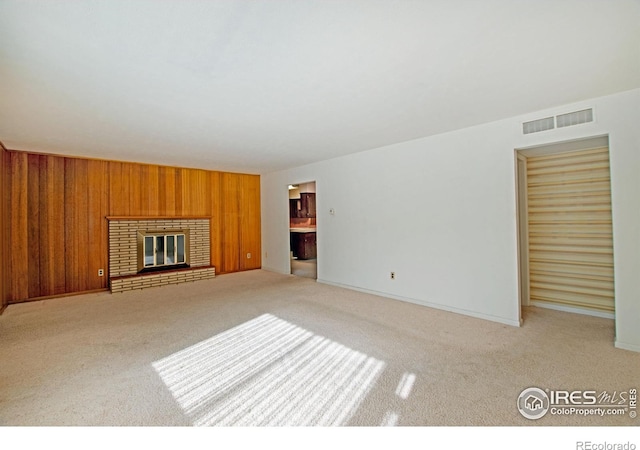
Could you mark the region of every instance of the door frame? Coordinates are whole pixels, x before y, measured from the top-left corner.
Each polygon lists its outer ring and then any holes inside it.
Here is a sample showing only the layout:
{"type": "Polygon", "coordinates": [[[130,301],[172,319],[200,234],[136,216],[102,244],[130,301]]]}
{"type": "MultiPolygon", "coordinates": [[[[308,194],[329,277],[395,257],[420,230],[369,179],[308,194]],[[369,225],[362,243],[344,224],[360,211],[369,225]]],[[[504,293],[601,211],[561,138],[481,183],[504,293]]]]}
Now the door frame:
{"type": "Polygon", "coordinates": [[[528,216],[527,163],[526,156],[518,150],[515,150],[516,194],[516,220],[518,232],[517,246],[518,254],[518,307],[520,324],[523,325],[523,316],[522,311],[524,306],[530,306],[529,260],[529,239],[528,216]]]}
{"type": "MultiPolygon", "coordinates": [[[[518,304],[521,326],[523,322],[522,310],[524,306],[530,306],[529,253],[528,207],[527,202],[528,197],[526,173],[526,159],[530,156],[538,156],[571,152],[603,147],[609,148],[609,134],[572,140],[561,141],[521,148],[516,148],[514,152],[514,159],[516,182],[516,208],[518,263],[518,277],[519,281],[518,304]],[[519,170],[524,169],[524,176],[519,176],[519,170]],[[524,200],[520,199],[524,194],[524,200]]],[[[552,309],[612,319],[615,319],[616,311],[612,314],[593,312],[578,308],[559,306],[543,306],[552,309]]]]}
{"type": "Polygon", "coordinates": [[[287,206],[287,233],[289,237],[287,240],[287,263],[288,269],[286,273],[292,274],[291,257],[291,245],[290,232],[289,228],[291,219],[290,218],[290,203],[289,186],[296,185],[303,185],[313,183],[316,196],[316,281],[318,278],[318,274],[317,272],[319,257],[317,249],[318,246],[317,241],[318,224],[317,193],[317,188],[318,184],[316,180],[312,180],[310,181],[306,181],[290,183],[286,184],[287,206]]]}

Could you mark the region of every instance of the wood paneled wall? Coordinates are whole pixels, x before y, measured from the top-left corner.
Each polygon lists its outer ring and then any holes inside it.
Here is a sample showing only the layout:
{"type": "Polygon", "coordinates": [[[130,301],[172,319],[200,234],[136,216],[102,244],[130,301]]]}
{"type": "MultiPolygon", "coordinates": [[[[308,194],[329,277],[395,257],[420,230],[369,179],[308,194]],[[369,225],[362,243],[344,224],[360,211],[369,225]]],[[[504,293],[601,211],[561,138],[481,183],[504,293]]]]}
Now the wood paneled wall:
{"type": "Polygon", "coordinates": [[[3,278],[7,285],[4,300],[13,303],[35,298],[108,288],[108,278],[98,276],[98,269],[108,269],[108,233],[106,216],[211,216],[211,265],[216,266],[216,274],[261,268],[260,215],[260,176],[132,163],[75,158],[10,151],[6,154],[6,165],[2,173],[7,175],[5,196],[7,211],[9,245],[7,258],[8,269],[3,278]]]}
{"type": "Polygon", "coordinates": [[[0,144],[0,314],[5,309],[8,303],[8,299],[6,293],[7,279],[8,279],[6,259],[8,250],[7,245],[7,239],[3,239],[8,235],[6,207],[6,201],[7,197],[6,192],[6,162],[8,155],[1,143],[0,144]]]}

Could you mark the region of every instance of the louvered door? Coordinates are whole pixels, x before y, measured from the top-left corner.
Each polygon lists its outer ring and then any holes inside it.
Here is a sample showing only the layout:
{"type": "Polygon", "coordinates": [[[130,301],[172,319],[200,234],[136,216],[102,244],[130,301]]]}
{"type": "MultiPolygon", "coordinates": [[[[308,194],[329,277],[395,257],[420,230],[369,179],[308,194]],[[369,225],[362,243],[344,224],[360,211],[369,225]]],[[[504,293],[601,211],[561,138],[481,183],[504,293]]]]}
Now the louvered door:
{"type": "Polygon", "coordinates": [[[609,159],[608,147],[577,152],[531,157],[527,159],[530,293],[531,302],[544,302],[605,312],[614,311],[613,254],[609,159]]]}

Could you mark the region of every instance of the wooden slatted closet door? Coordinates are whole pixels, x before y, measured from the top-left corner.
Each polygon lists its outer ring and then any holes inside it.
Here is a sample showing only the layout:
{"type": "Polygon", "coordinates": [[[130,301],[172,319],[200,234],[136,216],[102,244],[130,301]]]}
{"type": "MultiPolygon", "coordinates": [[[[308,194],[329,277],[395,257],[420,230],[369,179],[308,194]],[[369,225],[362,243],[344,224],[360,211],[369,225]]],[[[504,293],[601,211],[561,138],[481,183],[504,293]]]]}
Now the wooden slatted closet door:
{"type": "Polygon", "coordinates": [[[609,154],[608,147],[582,151],[533,157],[527,158],[530,294],[531,302],[569,306],[604,312],[612,312],[614,308],[614,284],[609,154]]]}

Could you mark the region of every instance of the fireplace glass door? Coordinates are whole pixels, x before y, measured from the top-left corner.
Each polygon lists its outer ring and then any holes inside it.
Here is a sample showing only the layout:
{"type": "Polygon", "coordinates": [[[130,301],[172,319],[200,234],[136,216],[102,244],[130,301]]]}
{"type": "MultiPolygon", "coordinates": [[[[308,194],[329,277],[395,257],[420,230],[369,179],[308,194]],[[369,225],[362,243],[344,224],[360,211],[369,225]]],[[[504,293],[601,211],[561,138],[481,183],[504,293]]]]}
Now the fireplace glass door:
{"type": "Polygon", "coordinates": [[[143,244],[144,268],[152,268],[156,267],[177,265],[186,263],[185,234],[166,234],[145,234],[143,244]]]}

